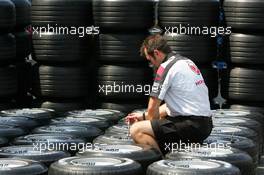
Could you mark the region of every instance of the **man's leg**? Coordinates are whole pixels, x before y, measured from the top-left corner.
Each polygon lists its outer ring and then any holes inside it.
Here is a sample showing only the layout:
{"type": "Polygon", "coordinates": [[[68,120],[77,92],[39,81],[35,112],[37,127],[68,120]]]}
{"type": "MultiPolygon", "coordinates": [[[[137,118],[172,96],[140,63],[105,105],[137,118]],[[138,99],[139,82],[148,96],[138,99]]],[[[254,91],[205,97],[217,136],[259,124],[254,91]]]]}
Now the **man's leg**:
{"type": "Polygon", "coordinates": [[[131,126],[130,131],[132,137],[135,142],[139,144],[144,144],[149,145],[155,148],[161,152],[158,144],[156,140],[155,141],[155,136],[152,128],[151,123],[150,121],[140,121],[135,123],[131,126]]]}

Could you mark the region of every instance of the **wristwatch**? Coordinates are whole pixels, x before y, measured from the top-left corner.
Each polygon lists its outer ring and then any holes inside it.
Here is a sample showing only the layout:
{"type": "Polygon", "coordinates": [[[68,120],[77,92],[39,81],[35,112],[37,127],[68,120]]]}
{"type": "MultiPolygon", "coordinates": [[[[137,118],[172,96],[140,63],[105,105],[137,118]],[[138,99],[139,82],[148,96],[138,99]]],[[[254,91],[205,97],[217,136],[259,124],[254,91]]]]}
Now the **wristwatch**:
{"type": "Polygon", "coordinates": [[[143,120],[146,120],[145,112],[143,112],[143,120]]]}

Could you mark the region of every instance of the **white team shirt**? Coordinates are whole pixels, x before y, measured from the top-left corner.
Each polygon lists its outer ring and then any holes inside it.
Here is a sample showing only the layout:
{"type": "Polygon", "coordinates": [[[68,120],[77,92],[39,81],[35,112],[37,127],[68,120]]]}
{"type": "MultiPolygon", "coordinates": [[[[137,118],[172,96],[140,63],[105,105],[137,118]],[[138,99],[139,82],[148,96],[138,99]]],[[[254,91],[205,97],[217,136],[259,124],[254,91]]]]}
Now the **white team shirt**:
{"type": "Polygon", "coordinates": [[[166,111],[168,115],[172,117],[177,116],[188,116],[192,115],[197,116],[211,116],[211,112],[209,99],[208,90],[202,75],[200,71],[195,64],[191,60],[181,56],[177,54],[178,55],[168,56],[168,60],[161,64],[158,70],[152,89],[150,96],[156,97],[161,100],[165,101],[167,107],[166,111]]]}

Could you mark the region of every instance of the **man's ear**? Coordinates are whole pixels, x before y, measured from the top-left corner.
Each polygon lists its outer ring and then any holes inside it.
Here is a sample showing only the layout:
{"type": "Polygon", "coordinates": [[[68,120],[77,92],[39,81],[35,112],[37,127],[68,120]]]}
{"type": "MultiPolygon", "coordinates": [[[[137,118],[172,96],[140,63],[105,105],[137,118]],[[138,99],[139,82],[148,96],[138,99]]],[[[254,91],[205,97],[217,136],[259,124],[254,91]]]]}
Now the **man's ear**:
{"type": "Polygon", "coordinates": [[[153,53],[154,53],[155,56],[159,56],[159,51],[155,49],[153,53]]]}

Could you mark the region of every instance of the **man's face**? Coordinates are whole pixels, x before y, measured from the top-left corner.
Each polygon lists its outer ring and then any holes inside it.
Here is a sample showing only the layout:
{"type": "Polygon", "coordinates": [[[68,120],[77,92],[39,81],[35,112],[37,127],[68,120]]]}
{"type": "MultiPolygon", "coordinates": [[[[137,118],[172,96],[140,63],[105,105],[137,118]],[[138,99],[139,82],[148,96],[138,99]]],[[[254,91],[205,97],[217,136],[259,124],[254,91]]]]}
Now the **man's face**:
{"type": "Polygon", "coordinates": [[[144,48],[144,51],[146,59],[151,62],[154,67],[158,68],[160,66],[160,62],[158,57],[157,57],[155,53],[152,55],[148,54],[147,50],[148,49],[144,48]]]}

